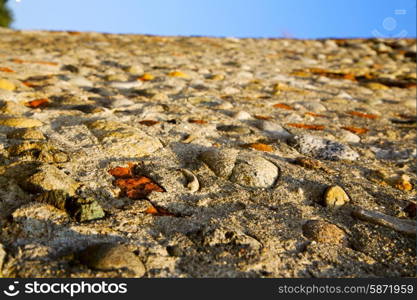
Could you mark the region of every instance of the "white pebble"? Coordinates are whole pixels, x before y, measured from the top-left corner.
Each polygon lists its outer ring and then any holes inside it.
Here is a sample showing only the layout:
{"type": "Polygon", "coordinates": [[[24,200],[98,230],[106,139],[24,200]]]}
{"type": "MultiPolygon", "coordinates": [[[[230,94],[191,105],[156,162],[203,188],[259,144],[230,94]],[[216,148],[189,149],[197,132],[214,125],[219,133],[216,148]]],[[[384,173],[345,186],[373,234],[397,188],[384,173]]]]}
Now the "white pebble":
{"type": "Polygon", "coordinates": [[[142,84],[142,82],[138,81],[133,81],[129,82],[112,82],[110,85],[111,87],[121,89],[130,89],[140,87],[142,84]]]}
{"type": "Polygon", "coordinates": [[[234,118],[238,120],[245,120],[250,119],[252,118],[250,114],[248,112],[244,111],[239,111],[233,114],[233,118],[234,118]]]}
{"type": "Polygon", "coordinates": [[[229,86],[225,88],[222,91],[224,94],[229,95],[235,94],[239,93],[239,89],[229,86]]]}
{"type": "Polygon", "coordinates": [[[350,143],[359,143],[361,139],[359,136],[349,131],[345,130],[341,130],[339,134],[340,135],[336,135],[341,139],[339,140],[350,143]]]}
{"type": "Polygon", "coordinates": [[[84,77],[76,76],[78,77],[73,77],[73,78],[69,80],[69,83],[73,85],[85,87],[92,87],[93,85],[93,83],[84,77]]]}

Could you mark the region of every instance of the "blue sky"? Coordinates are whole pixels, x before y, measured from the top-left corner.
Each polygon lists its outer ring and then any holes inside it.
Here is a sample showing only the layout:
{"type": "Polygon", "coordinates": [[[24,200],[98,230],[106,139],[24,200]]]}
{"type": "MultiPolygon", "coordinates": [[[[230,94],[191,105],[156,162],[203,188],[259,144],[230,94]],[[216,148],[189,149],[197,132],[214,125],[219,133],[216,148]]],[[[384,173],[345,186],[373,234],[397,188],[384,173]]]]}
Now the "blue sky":
{"type": "Polygon", "coordinates": [[[130,33],[164,35],[192,35],[248,37],[292,37],[296,38],[355,37],[416,37],[416,0],[410,0],[19,0],[10,0],[9,5],[12,9],[16,19],[12,26],[17,29],[32,29],[94,31],[113,33],[130,33]]]}

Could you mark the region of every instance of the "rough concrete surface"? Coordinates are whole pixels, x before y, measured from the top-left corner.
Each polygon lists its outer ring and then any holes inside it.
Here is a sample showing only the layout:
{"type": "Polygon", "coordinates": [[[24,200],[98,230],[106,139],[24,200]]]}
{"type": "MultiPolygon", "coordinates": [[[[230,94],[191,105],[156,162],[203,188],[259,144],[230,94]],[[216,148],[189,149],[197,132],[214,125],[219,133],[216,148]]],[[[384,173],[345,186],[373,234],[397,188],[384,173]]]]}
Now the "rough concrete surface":
{"type": "Polygon", "coordinates": [[[416,263],[415,209],[416,159],[416,41],[412,39],[293,40],[287,39],[251,39],[188,37],[170,37],[69,32],[17,31],[0,29],[0,223],[1,275],[5,277],[384,277],[415,277],[416,263]]]}

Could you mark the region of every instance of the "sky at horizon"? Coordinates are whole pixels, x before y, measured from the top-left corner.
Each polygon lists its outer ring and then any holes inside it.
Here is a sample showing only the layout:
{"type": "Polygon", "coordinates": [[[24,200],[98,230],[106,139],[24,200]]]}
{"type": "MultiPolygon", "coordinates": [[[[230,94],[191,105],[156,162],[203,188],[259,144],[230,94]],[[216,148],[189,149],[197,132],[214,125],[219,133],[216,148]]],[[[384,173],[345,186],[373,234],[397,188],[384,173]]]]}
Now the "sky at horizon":
{"type": "Polygon", "coordinates": [[[401,37],[416,38],[416,0],[267,0],[118,0],[10,0],[8,5],[14,13],[15,21],[11,26],[16,29],[94,31],[110,33],[126,33],[164,35],[248,37],[263,37],[276,38],[281,37],[302,38],[401,37]]]}

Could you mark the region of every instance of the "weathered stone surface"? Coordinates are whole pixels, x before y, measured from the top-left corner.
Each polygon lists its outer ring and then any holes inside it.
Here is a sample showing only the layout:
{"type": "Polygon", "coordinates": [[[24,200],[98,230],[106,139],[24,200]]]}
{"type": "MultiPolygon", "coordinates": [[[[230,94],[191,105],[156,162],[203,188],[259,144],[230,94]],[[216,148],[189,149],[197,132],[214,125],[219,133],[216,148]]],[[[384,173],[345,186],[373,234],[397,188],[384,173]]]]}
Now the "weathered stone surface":
{"type": "Polygon", "coordinates": [[[57,208],[63,210],[65,210],[68,205],[68,204],[70,197],[64,190],[50,190],[52,191],[48,191],[44,192],[35,198],[35,200],[42,203],[46,203],[52,205],[57,208]]]}
{"type": "Polygon", "coordinates": [[[44,164],[33,170],[33,175],[32,175],[24,179],[21,183],[24,189],[32,193],[37,193],[46,191],[59,190],[63,190],[72,196],[75,192],[75,191],[80,185],[70,177],[63,172],[57,168],[51,165],[44,164]]]}
{"type": "Polygon", "coordinates": [[[35,128],[24,128],[22,129],[18,129],[11,132],[7,135],[8,138],[13,139],[32,140],[45,140],[45,137],[41,131],[35,128]]]}
{"type": "Polygon", "coordinates": [[[93,244],[126,244],[146,266],[146,277],[410,277],[415,275],[415,236],[408,234],[415,211],[416,182],[415,79],[415,39],[371,39],[313,40],[188,37],[169,37],[71,32],[16,31],[0,29],[0,76],[15,86],[14,90],[0,88],[0,209],[1,241],[10,251],[3,268],[3,277],[136,277],[132,269],[117,265],[107,270],[81,265],[75,254],[93,244]],[[368,210],[359,217],[348,213],[356,206],[368,210]],[[48,99],[48,106],[36,106],[33,99],[48,99]],[[336,192],[335,186],[343,187],[345,194],[336,192]],[[302,226],[308,220],[326,220],[325,223],[309,222],[302,226]],[[345,208],[330,210],[344,203],[345,208]]]}
{"type": "Polygon", "coordinates": [[[10,200],[15,201],[15,196],[17,200],[19,198],[23,198],[21,199],[27,198],[27,195],[17,186],[15,181],[12,179],[4,176],[0,176],[0,186],[2,194],[2,201],[6,201],[10,199],[10,200]]]}
{"type": "Polygon", "coordinates": [[[163,146],[157,138],[151,137],[141,130],[136,128],[134,128],[122,123],[111,121],[99,120],[87,124],[92,132],[99,140],[104,147],[108,155],[112,155],[126,157],[137,157],[149,155],[163,146]]]}
{"type": "Polygon", "coordinates": [[[40,142],[24,141],[20,143],[12,145],[8,149],[10,156],[19,156],[23,160],[34,160],[43,162],[48,163],[61,163],[66,162],[70,159],[67,154],[57,149],[48,143],[46,142],[40,142]]]}

